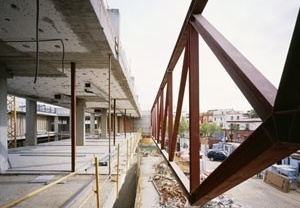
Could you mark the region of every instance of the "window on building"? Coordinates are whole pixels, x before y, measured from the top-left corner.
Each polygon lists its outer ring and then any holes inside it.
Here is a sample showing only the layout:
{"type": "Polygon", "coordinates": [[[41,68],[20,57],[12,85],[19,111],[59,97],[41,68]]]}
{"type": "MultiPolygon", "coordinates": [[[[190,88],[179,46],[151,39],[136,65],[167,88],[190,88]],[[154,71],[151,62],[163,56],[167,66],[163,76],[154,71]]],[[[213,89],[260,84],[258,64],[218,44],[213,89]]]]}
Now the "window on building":
{"type": "Polygon", "coordinates": [[[248,127],[250,127],[249,123],[246,123],[245,131],[246,130],[250,130],[250,128],[248,127]]]}

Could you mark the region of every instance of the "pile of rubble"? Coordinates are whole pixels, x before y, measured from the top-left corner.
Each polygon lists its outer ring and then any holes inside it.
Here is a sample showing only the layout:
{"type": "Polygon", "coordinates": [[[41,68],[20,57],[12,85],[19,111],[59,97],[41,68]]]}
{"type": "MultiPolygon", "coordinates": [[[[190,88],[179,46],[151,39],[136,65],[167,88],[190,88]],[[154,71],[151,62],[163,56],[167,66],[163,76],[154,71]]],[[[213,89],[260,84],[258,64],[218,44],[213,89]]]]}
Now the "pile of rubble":
{"type": "MultiPolygon", "coordinates": [[[[190,207],[187,199],[182,189],[182,188],[172,174],[169,168],[165,162],[161,162],[155,166],[156,173],[150,178],[159,195],[159,200],[160,202],[159,207],[162,208],[172,207],[177,208],[190,207]]],[[[224,195],[221,195],[202,206],[199,207],[202,208],[240,208],[242,205],[235,204],[233,200],[228,197],[224,195]]],[[[201,179],[205,181],[205,177],[201,179]]]]}
{"type": "Polygon", "coordinates": [[[206,205],[204,205],[199,208],[238,208],[242,207],[241,205],[235,204],[233,200],[228,197],[224,195],[221,195],[219,196],[205,204],[206,205]]]}
{"type": "Polygon", "coordinates": [[[169,177],[165,176],[161,174],[157,174],[152,177],[152,181],[155,187],[159,194],[160,198],[160,207],[184,207],[187,201],[187,200],[179,185],[177,181],[169,177]]]}

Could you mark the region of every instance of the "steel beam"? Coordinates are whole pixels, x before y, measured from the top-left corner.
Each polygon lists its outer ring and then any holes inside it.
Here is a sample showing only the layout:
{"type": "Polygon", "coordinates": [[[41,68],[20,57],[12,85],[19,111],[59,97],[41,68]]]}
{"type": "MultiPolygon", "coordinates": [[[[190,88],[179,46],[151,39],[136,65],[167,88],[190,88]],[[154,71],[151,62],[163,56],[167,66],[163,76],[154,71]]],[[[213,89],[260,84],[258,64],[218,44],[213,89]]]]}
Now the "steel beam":
{"type": "MultiPolygon", "coordinates": [[[[164,114],[162,126],[162,130],[161,145],[161,149],[165,149],[165,142],[166,126],[167,118],[168,112],[167,114],[168,106],[168,97],[166,94],[165,103],[164,114]]],[[[164,94],[164,90],[162,88],[162,90],[164,94]]],[[[168,94],[168,88],[166,93],[168,94]]]]}
{"type": "Polygon", "coordinates": [[[116,143],[116,121],[117,123],[116,118],[116,99],[113,99],[113,144],[115,147],[116,143]]]}
{"type": "Polygon", "coordinates": [[[199,49],[198,34],[196,30],[189,24],[188,31],[188,45],[189,69],[189,109],[190,143],[190,192],[197,188],[200,183],[200,167],[199,156],[200,144],[199,146],[200,141],[199,122],[199,115],[200,111],[199,106],[199,49]]]}
{"type": "Polygon", "coordinates": [[[191,22],[195,28],[206,42],[207,44],[236,84],[252,106],[256,112],[263,121],[269,117],[272,113],[272,109],[277,91],[273,84],[264,77],[242,54],[223,36],[201,15],[199,13],[198,15],[194,15],[195,19],[191,22]]]}
{"type": "Polygon", "coordinates": [[[75,172],[76,168],[76,64],[73,62],[71,62],[71,168],[72,172],[75,172]]]}
{"type": "Polygon", "coordinates": [[[294,110],[299,110],[300,96],[299,90],[300,88],[299,74],[300,64],[300,60],[299,56],[300,52],[300,8],[299,11],[292,38],[286,61],[281,79],[274,107],[274,111],[279,112],[294,110]]]}
{"type": "Polygon", "coordinates": [[[126,129],[126,125],[127,127],[126,122],[127,122],[126,119],[126,115],[127,117],[126,113],[127,113],[125,108],[125,113],[123,122],[124,122],[123,126],[124,124],[124,129],[125,139],[126,141],[126,131],[127,133],[126,129]]]}
{"type": "Polygon", "coordinates": [[[271,117],[267,122],[263,124],[229,156],[223,163],[218,166],[218,168],[211,173],[196,190],[191,193],[190,202],[194,205],[202,205],[221,194],[227,191],[273,164],[279,161],[283,158],[300,149],[300,144],[295,145],[290,143],[288,144],[279,142],[274,138],[272,133],[276,131],[272,125],[273,121],[271,117]]]}
{"type": "MultiPolygon", "coordinates": [[[[169,71],[173,71],[186,45],[187,37],[187,33],[186,29],[190,21],[192,17],[193,19],[192,15],[197,14],[201,14],[203,11],[208,1],[209,0],[192,0],[187,14],[186,16],[182,27],[180,33],[173,51],[169,62],[163,78],[160,86],[159,89],[163,89],[165,86],[167,82],[168,77],[168,73],[169,71]]],[[[157,95],[154,102],[158,99],[159,95],[158,93],[157,95]]]]}
{"type": "Polygon", "coordinates": [[[156,137],[158,141],[159,139],[159,108],[158,110],[159,106],[159,104],[157,101],[155,108],[155,112],[156,116],[155,114],[156,120],[156,137]]]}
{"type": "Polygon", "coordinates": [[[167,81],[168,92],[167,96],[168,102],[168,144],[169,152],[171,149],[172,138],[173,130],[173,74],[170,70],[170,72],[168,72],[168,83],[167,81]]]}
{"type": "MultiPolygon", "coordinates": [[[[275,106],[273,107],[264,106],[267,112],[273,113],[268,118],[264,113],[264,121],[260,127],[255,130],[246,141],[245,141],[200,185],[197,189],[192,192],[189,200],[194,205],[201,205],[230,189],[251,177],[258,172],[281,160],[283,158],[300,149],[300,142],[299,138],[300,134],[298,130],[300,123],[300,98],[298,90],[300,85],[299,82],[299,75],[298,70],[300,66],[299,56],[300,40],[300,21],[298,17],[291,44],[279,89],[277,94],[275,106]]],[[[249,88],[254,84],[248,82],[244,85],[249,88]]],[[[269,99],[264,97],[263,103],[269,99]]],[[[264,84],[269,86],[268,82],[264,84]]]]}
{"type": "MultiPolygon", "coordinates": [[[[184,59],[181,76],[181,80],[180,82],[178,98],[177,105],[176,113],[175,117],[173,133],[172,138],[171,148],[169,156],[171,162],[172,161],[174,160],[174,156],[176,145],[177,138],[179,127],[181,117],[182,109],[184,94],[186,83],[189,65],[189,55],[188,50],[185,50],[184,59]]],[[[188,48],[188,47],[189,46],[185,47],[188,48]]]]}
{"type": "Polygon", "coordinates": [[[159,143],[161,139],[162,131],[163,122],[164,114],[164,97],[163,90],[161,90],[160,101],[160,109],[159,124],[159,136],[157,142],[159,143]]]}

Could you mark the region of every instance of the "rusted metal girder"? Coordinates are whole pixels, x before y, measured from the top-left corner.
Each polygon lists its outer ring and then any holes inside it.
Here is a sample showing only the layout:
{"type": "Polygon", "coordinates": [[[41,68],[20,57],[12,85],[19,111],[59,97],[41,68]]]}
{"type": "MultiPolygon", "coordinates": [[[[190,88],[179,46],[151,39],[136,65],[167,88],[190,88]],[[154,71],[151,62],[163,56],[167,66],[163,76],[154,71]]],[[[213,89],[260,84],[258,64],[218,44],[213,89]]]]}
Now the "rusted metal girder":
{"type": "MultiPolygon", "coordinates": [[[[180,83],[179,90],[177,105],[176,113],[175,117],[173,133],[171,141],[171,148],[169,152],[169,155],[170,161],[173,161],[174,157],[176,144],[179,127],[180,120],[181,116],[183,102],[184,94],[186,83],[188,71],[189,57],[189,55],[188,50],[185,50],[184,58],[183,63],[182,71],[181,75],[181,79],[180,83]]],[[[188,44],[185,45],[187,45],[186,47],[188,48],[188,44]]]]}
{"type": "Polygon", "coordinates": [[[156,113],[155,111],[156,116],[155,114],[156,122],[156,137],[158,141],[159,139],[159,122],[160,124],[159,117],[159,103],[156,103],[155,109],[156,113]]]}
{"type": "Polygon", "coordinates": [[[164,114],[164,97],[163,90],[161,90],[160,101],[160,109],[159,124],[159,135],[161,135],[157,138],[160,138],[160,140],[158,139],[157,143],[158,142],[159,143],[161,139],[163,122],[164,114]]]}
{"type": "Polygon", "coordinates": [[[190,143],[190,192],[197,188],[200,183],[200,163],[199,156],[200,144],[199,119],[199,115],[200,111],[199,106],[199,49],[198,34],[196,30],[189,24],[188,29],[188,38],[189,70],[189,121],[190,143]]]}
{"type": "MultiPolygon", "coordinates": [[[[192,205],[202,205],[221,194],[292,153],[300,149],[300,133],[297,128],[300,124],[300,88],[299,75],[300,61],[299,57],[300,51],[300,31],[299,14],[297,21],[282,78],[278,91],[274,86],[213,27],[200,15],[208,1],[196,0],[192,2],[173,52],[168,66],[159,89],[163,89],[167,84],[167,96],[165,106],[165,110],[162,133],[166,132],[165,128],[167,117],[170,123],[170,107],[169,102],[172,101],[169,97],[169,74],[174,68],[185,46],[187,39],[190,42],[186,48],[189,54],[190,79],[190,110],[190,116],[195,114],[199,105],[199,85],[197,88],[195,77],[199,78],[198,59],[198,43],[196,39],[197,34],[194,29],[189,28],[189,22],[199,32],[242,92],[263,121],[260,127],[225,160],[200,186],[197,177],[200,176],[200,172],[193,168],[199,164],[199,156],[196,161],[196,151],[199,155],[199,135],[196,135],[196,124],[200,122],[195,117],[190,118],[190,132],[190,138],[198,138],[198,141],[194,139],[190,140],[192,149],[190,149],[191,159],[190,165],[191,169],[190,185],[187,185],[185,177],[179,173],[178,166],[173,162],[168,161],[170,165],[183,186],[185,191],[190,190],[189,196],[189,200],[192,205]]],[[[172,144],[170,153],[173,153],[173,145],[177,126],[176,122],[177,118],[176,114],[175,124],[172,135],[172,144]]],[[[152,115],[154,114],[160,94],[158,93],[152,108],[152,115]]],[[[171,159],[170,155],[167,155],[166,151],[162,150],[163,155],[167,158],[171,159]]],[[[156,118],[151,120],[153,123],[157,122],[157,114],[156,118]]],[[[199,119],[199,111],[197,114],[199,119]]]]}
{"type": "MultiPolygon", "coordinates": [[[[300,45],[300,20],[298,15],[297,21],[285,66],[276,99],[274,109],[271,105],[268,110],[268,106],[261,105],[272,114],[268,116],[262,112],[264,117],[264,121],[259,128],[254,131],[247,140],[239,146],[201,185],[197,189],[191,193],[190,202],[194,205],[201,205],[230,189],[249,178],[258,172],[281,160],[283,158],[300,149],[300,134],[298,128],[300,124],[300,114],[299,73],[300,63],[299,59],[300,45]]],[[[245,85],[246,89],[255,84],[249,81],[245,85]]],[[[260,95],[264,97],[260,101],[268,100],[268,95],[260,95]]],[[[245,71],[245,68],[238,69],[237,73],[242,73],[238,71],[245,71]]],[[[220,54],[225,56],[225,50],[220,54]]],[[[234,77],[234,79],[239,79],[239,77],[234,77]]],[[[259,105],[258,101],[256,104],[259,105]]]]}
{"type": "Polygon", "coordinates": [[[172,71],[169,71],[168,74],[168,78],[167,85],[168,89],[167,93],[168,105],[168,144],[169,150],[171,149],[171,145],[172,141],[171,142],[173,131],[173,75],[172,71]]]}
{"type": "Polygon", "coordinates": [[[192,23],[193,25],[219,60],[220,62],[244,95],[252,106],[256,112],[263,121],[271,115],[274,102],[277,90],[242,54],[228,41],[201,15],[199,13],[198,15],[194,15],[195,19],[192,23]]]}
{"type": "Polygon", "coordinates": [[[71,113],[70,111],[71,115],[71,168],[72,172],[75,172],[76,168],[75,165],[76,167],[76,64],[73,62],[71,62],[71,113]]]}
{"type": "MultiPolygon", "coordinates": [[[[169,97],[165,96],[166,97],[165,99],[165,103],[164,114],[162,122],[162,128],[161,143],[161,149],[165,149],[165,142],[166,144],[165,140],[166,128],[167,117],[168,103],[168,98],[169,97]]],[[[164,94],[164,90],[162,88],[162,90],[164,94]]]]}
{"type": "Polygon", "coordinates": [[[281,80],[276,98],[274,107],[274,111],[277,113],[283,112],[287,112],[291,110],[299,110],[300,96],[299,90],[300,88],[299,72],[300,66],[300,57],[299,59],[300,49],[300,8],[299,11],[294,31],[290,46],[288,53],[281,80]]]}
{"type": "Polygon", "coordinates": [[[127,113],[126,115],[127,111],[125,108],[124,112],[125,110],[123,120],[124,125],[123,123],[123,126],[124,130],[125,140],[127,139],[126,136],[127,138],[126,134],[127,136],[127,129],[126,131],[127,125],[126,126],[127,119],[126,121],[127,113]]]}
{"type": "MultiPolygon", "coordinates": [[[[187,33],[186,28],[190,22],[191,18],[193,18],[192,15],[197,14],[201,14],[205,7],[208,1],[209,0],[192,0],[187,14],[182,27],[180,33],[173,51],[171,57],[164,75],[160,86],[159,89],[163,89],[165,86],[167,82],[168,77],[168,73],[169,71],[173,71],[186,45],[187,37],[187,33]]],[[[157,102],[159,95],[158,93],[154,101],[154,103],[152,108],[153,110],[154,104],[157,102]]]]}
{"type": "Polygon", "coordinates": [[[116,143],[116,124],[117,120],[116,113],[116,99],[113,99],[113,120],[112,118],[113,126],[113,144],[115,147],[116,143]]]}

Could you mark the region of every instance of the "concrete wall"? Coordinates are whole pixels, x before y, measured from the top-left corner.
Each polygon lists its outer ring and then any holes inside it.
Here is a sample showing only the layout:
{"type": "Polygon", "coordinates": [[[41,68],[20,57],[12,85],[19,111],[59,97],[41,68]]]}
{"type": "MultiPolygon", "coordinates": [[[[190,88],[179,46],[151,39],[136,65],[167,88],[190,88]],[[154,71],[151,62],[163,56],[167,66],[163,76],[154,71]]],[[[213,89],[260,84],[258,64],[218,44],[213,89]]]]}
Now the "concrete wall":
{"type": "Polygon", "coordinates": [[[144,111],[142,112],[142,116],[143,117],[134,119],[134,130],[135,132],[139,130],[140,128],[142,131],[142,135],[151,135],[151,112],[149,111],[144,111]]]}

